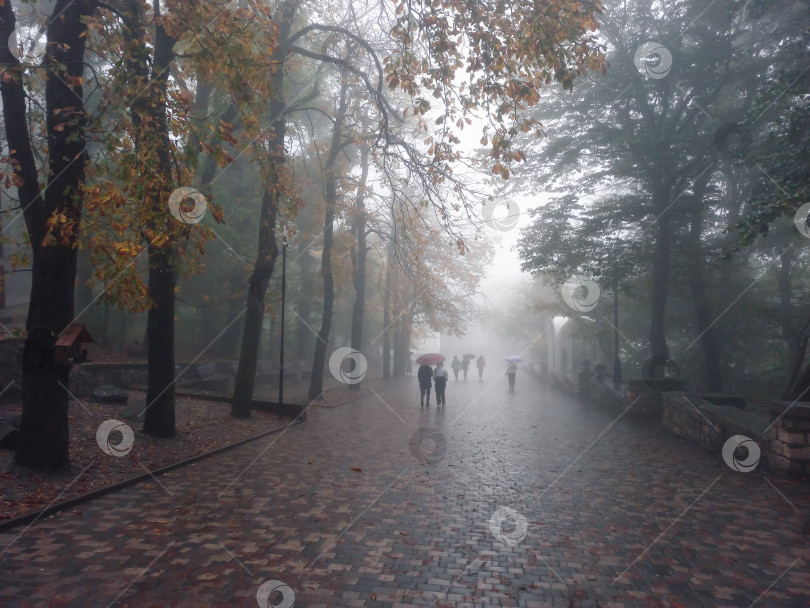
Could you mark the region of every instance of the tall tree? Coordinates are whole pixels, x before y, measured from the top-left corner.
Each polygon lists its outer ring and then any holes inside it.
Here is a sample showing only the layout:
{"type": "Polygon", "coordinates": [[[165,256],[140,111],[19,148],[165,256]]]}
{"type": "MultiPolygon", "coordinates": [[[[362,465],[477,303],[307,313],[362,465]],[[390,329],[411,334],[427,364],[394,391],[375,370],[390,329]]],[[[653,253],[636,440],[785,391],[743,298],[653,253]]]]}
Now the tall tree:
{"type": "Polygon", "coordinates": [[[284,65],[290,51],[290,35],[300,3],[296,0],[286,0],[279,5],[273,20],[277,33],[276,46],[270,59],[273,66],[272,81],[272,97],[269,103],[269,113],[273,122],[266,146],[268,153],[265,169],[263,196],[259,224],[258,249],[254,268],[249,280],[244,328],[231,412],[232,416],[242,418],[250,416],[258,358],[260,337],[265,308],[265,295],[279,252],[275,231],[279,209],[286,194],[285,163],[287,159],[285,144],[287,133],[287,113],[290,107],[285,99],[285,70],[284,65]]]}
{"type": "Polygon", "coordinates": [[[124,20],[129,46],[127,57],[135,94],[130,109],[135,135],[135,153],[143,159],[144,165],[153,167],[153,178],[147,181],[143,194],[148,216],[144,232],[147,241],[148,289],[151,301],[147,319],[147,353],[148,375],[144,429],[145,433],[158,437],[173,437],[175,433],[175,291],[177,280],[175,245],[169,239],[159,238],[165,234],[167,224],[172,221],[166,202],[174,189],[171,165],[171,147],[168,123],[168,80],[176,39],[170,35],[161,22],[161,3],[157,0],[153,4],[155,23],[151,57],[147,41],[142,0],[127,0],[124,20]]]}
{"type": "Polygon", "coordinates": [[[55,341],[74,319],[74,290],[77,266],[77,242],[82,212],[82,189],[85,176],[85,113],[83,84],[86,19],[95,11],[95,2],[87,0],[57,0],[47,27],[47,45],[42,68],[45,72],[46,127],[48,144],[47,185],[44,192],[39,189],[36,163],[27,127],[25,68],[10,51],[9,40],[17,25],[12,3],[8,0],[0,5],[0,85],[6,134],[14,169],[15,180],[32,249],[32,284],[26,327],[27,334],[23,360],[23,409],[15,461],[21,465],[41,469],[56,469],[67,465],[69,454],[68,403],[69,365],[55,363],[55,341]]]}
{"type": "MultiPolygon", "coordinates": [[[[752,75],[767,69],[767,61],[751,54],[740,15],[743,6],[732,3],[697,3],[675,0],[665,3],[664,11],[641,0],[632,4],[608,7],[602,26],[612,64],[605,78],[584,82],[571,99],[548,105],[548,131],[560,133],[529,149],[543,159],[542,180],[554,187],[559,198],[535,214],[535,221],[519,244],[525,269],[553,273],[561,283],[571,274],[594,274],[613,284],[612,268],[617,257],[624,263],[617,266],[624,278],[638,276],[628,268],[645,268],[650,285],[648,355],[663,361],[671,355],[667,339],[668,300],[673,280],[673,258],[710,230],[697,214],[692,214],[692,235],[688,237],[689,209],[714,204],[704,199],[722,178],[717,141],[718,127],[744,107],[752,75]]],[[[707,257],[692,249],[687,252],[695,312],[708,369],[717,370],[719,354],[711,307],[700,273],[707,257]]],[[[533,178],[518,173],[516,182],[526,185],[533,178]]],[[[713,383],[721,376],[709,372],[713,383]]]]}
{"type": "Polygon", "coordinates": [[[346,73],[342,71],[339,94],[332,129],[332,136],[323,170],[325,207],[321,269],[324,293],[321,326],[317,336],[309,392],[309,399],[319,398],[323,392],[323,378],[327,347],[330,339],[335,294],[332,261],[334,223],[339,196],[338,161],[346,143],[344,130],[349,104],[348,97],[350,83],[346,73]]]}
{"type": "MultiPolygon", "coordinates": [[[[367,240],[367,212],[365,206],[366,190],[369,171],[369,152],[367,147],[361,144],[359,152],[360,170],[361,172],[354,200],[353,217],[353,228],[357,245],[352,251],[353,277],[353,283],[355,290],[355,298],[352,310],[351,343],[351,348],[359,352],[364,351],[363,334],[366,300],[366,282],[368,249],[367,240]]],[[[359,390],[360,383],[350,384],[350,389],[359,390]]]]}

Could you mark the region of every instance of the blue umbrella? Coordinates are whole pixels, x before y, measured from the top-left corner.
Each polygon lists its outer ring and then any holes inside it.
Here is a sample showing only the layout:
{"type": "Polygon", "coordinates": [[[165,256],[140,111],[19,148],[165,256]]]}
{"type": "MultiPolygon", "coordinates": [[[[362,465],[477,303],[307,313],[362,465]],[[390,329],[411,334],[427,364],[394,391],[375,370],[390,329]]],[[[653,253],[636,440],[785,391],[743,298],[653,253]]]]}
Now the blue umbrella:
{"type": "Polygon", "coordinates": [[[507,359],[504,360],[509,363],[518,363],[523,361],[522,357],[516,355],[505,358],[507,359]]]}

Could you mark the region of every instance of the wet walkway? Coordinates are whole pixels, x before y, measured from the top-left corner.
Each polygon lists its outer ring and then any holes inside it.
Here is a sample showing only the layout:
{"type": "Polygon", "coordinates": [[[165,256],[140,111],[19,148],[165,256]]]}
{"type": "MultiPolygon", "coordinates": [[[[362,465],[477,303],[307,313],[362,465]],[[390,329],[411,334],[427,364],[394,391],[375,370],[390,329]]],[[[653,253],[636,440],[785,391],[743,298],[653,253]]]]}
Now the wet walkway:
{"type": "Polygon", "coordinates": [[[756,472],[743,474],[730,470],[720,456],[662,434],[658,426],[596,410],[519,375],[516,393],[507,393],[506,377],[449,382],[446,409],[420,408],[416,380],[337,408],[312,408],[307,423],[57,515],[31,526],[0,533],[0,606],[230,607],[259,605],[293,607],[517,606],[524,607],[810,607],[810,539],[801,529],[810,504],[809,486],[756,472]]]}

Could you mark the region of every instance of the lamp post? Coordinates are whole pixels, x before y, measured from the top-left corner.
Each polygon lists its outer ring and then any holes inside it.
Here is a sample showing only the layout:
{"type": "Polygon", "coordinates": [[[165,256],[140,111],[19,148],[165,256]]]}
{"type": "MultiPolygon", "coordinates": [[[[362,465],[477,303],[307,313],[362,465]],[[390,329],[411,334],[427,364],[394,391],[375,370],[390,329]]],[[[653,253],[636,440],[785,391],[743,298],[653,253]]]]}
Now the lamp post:
{"type": "Polygon", "coordinates": [[[614,387],[620,385],[622,381],[621,363],[619,355],[619,319],[618,296],[618,277],[616,270],[615,260],[614,259],[613,270],[614,278],[613,287],[614,327],[614,345],[613,372],[613,383],[614,387]]]}
{"type": "Polygon", "coordinates": [[[279,416],[281,419],[281,409],[283,405],[284,369],[285,322],[285,308],[286,286],[286,251],[288,246],[285,235],[282,240],[282,268],[281,291],[281,304],[280,327],[280,356],[279,360],[280,364],[279,377],[279,416]]]}

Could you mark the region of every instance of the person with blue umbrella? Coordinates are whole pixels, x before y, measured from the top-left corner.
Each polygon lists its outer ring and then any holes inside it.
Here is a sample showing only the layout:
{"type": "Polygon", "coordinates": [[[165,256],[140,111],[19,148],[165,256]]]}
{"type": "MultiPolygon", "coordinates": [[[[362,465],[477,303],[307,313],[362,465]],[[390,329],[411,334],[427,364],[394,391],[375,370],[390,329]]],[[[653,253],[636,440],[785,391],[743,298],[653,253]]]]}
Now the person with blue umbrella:
{"type": "Polygon", "coordinates": [[[515,381],[517,369],[518,369],[517,364],[523,360],[520,356],[512,356],[505,359],[508,364],[505,374],[508,378],[509,384],[509,391],[514,393],[515,385],[515,381]]]}

